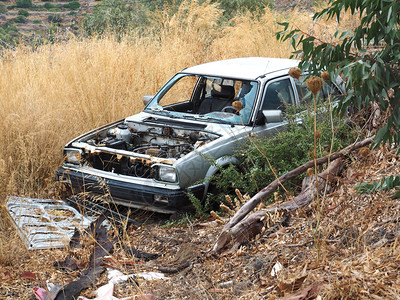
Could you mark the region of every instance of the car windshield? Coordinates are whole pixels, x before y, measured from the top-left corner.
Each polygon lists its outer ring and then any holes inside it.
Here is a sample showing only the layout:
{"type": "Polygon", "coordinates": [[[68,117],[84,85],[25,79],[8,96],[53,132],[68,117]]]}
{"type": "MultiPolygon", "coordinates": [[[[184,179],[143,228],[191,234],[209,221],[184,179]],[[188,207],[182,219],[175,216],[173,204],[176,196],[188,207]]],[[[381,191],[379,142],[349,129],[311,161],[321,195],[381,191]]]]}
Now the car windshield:
{"type": "Polygon", "coordinates": [[[248,124],[252,113],[257,92],[258,84],[254,81],[233,79],[209,76],[203,76],[180,73],[173,77],[155,96],[144,111],[167,115],[173,117],[183,117],[196,118],[212,122],[235,124],[248,124]]]}

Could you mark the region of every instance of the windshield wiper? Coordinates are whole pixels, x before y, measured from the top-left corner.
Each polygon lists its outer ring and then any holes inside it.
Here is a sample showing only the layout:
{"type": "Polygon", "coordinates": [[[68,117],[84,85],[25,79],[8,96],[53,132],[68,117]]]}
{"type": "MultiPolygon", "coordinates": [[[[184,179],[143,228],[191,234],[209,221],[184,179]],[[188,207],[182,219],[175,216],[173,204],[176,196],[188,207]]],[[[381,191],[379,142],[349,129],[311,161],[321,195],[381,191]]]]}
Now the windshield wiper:
{"type": "Polygon", "coordinates": [[[171,118],[175,118],[177,117],[169,112],[170,111],[163,110],[163,108],[156,107],[155,107],[148,108],[152,111],[150,112],[161,115],[165,115],[171,118]]]}
{"type": "Polygon", "coordinates": [[[217,121],[216,122],[224,124],[228,124],[232,126],[234,126],[235,125],[231,122],[227,120],[220,119],[215,117],[202,115],[197,115],[199,116],[192,116],[196,119],[207,120],[217,121]]]}

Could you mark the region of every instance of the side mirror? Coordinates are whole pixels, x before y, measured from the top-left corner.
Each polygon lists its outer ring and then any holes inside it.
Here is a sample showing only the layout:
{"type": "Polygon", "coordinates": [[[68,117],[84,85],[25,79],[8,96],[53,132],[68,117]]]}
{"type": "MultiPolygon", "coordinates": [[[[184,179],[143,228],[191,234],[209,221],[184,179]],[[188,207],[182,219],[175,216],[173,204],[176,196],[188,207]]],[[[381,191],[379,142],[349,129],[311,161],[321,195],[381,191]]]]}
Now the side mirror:
{"type": "Polygon", "coordinates": [[[152,95],[146,95],[144,96],[143,97],[143,102],[145,106],[147,106],[149,102],[153,99],[154,96],[152,95]]]}
{"type": "Polygon", "coordinates": [[[281,110],[263,110],[262,112],[266,120],[266,123],[278,123],[283,121],[283,115],[281,110]]]}
{"type": "Polygon", "coordinates": [[[254,124],[255,125],[259,126],[261,125],[265,125],[266,123],[266,119],[262,111],[258,111],[256,117],[254,124]]]}

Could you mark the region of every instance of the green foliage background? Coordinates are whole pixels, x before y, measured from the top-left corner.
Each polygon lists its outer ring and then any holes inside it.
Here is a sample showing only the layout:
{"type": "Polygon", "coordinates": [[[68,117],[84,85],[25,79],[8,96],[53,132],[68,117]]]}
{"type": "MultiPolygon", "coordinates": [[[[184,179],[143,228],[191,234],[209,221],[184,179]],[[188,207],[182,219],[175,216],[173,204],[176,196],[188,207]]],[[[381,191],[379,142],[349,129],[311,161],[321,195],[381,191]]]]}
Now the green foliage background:
{"type": "Polygon", "coordinates": [[[16,7],[23,8],[28,8],[32,7],[32,0],[17,0],[16,3],[16,7]]]}
{"type": "Polygon", "coordinates": [[[6,5],[2,2],[0,2],[0,15],[2,13],[6,13],[8,10],[6,5]]]}
{"type": "MultiPolygon", "coordinates": [[[[99,34],[109,31],[115,34],[119,37],[127,33],[134,28],[147,26],[149,23],[148,18],[152,11],[157,10],[164,10],[177,11],[183,0],[151,0],[147,1],[121,0],[104,0],[95,7],[92,13],[85,16],[83,24],[83,29],[88,35],[99,34]]],[[[253,12],[262,11],[266,6],[270,5],[270,0],[211,0],[210,3],[217,3],[220,8],[224,10],[223,16],[221,22],[227,21],[236,15],[248,11],[253,12]]],[[[198,1],[200,5],[205,1],[198,1]]]]}
{"type": "Polygon", "coordinates": [[[127,33],[131,29],[146,24],[146,12],[142,4],[135,2],[137,1],[123,0],[104,0],[95,7],[92,14],[87,14],[84,19],[83,26],[84,31],[89,35],[98,34],[102,34],[108,31],[115,34],[119,37],[127,33]]]}

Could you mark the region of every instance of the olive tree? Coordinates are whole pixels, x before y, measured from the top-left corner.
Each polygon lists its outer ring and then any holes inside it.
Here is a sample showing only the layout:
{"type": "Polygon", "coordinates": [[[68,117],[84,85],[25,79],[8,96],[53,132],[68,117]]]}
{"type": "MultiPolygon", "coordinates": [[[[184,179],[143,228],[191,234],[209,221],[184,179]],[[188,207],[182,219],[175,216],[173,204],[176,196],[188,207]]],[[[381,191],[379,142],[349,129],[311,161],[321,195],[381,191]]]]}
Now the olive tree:
{"type": "Polygon", "coordinates": [[[359,18],[359,25],[352,30],[339,30],[335,32],[334,36],[338,42],[327,42],[308,34],[297,27],[288,23],[280,23],[283,27],[282,31],[277,33],[277,38],[283,41],[289,40],[294,49],[293,57],[301,57],[301,68],[313,74],[326,70],[333,76],[340,74],[345,80],[348,93],[341,102],[340,108],[344,109],[351,103],[361,107],[365,107],[372,103],[377,103],[382,111],[387,112],[388,117],[376,136],[375,143],[395,142],[398,146],[400,142],[400,70],[399,66],[400,56],[400,2],[389,0],[328,0],[328,7],[314,14],[313,20],[317,21],[323,18],[334,19],[340,23],[344,12],[348,12],[359,18]]]}

